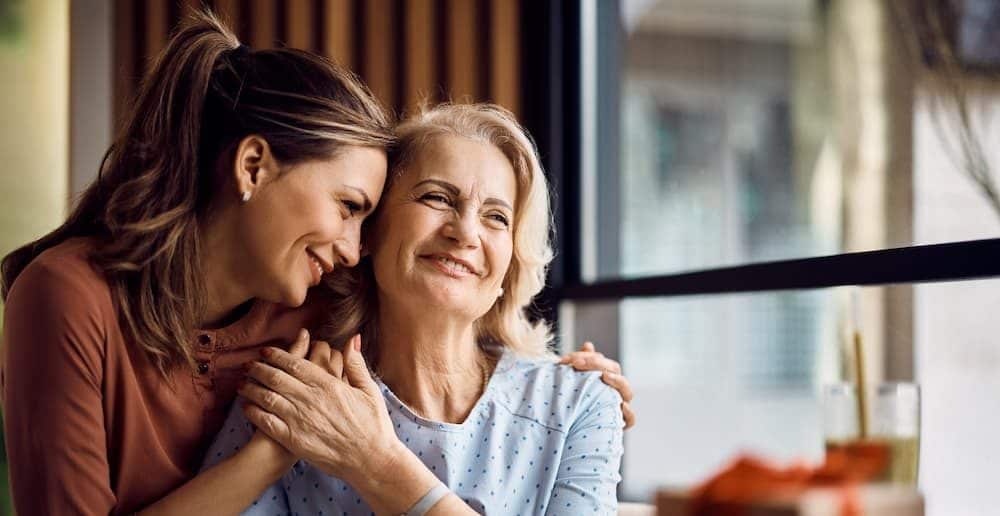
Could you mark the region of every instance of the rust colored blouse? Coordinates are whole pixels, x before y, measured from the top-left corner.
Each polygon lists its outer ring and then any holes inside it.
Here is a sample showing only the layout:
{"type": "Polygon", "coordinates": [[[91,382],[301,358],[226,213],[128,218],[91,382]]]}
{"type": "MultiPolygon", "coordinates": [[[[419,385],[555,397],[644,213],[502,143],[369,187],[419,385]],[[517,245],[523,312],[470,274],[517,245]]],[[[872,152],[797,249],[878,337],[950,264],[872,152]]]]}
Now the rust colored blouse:
{"type": "Polygon", "coordinates": [[[5,306],[0,377],[11,488],[17,513],[25,515],[71,514],[94,515],[129,513],[155,502],[195,475],[208,445],[223,423],[242,372],[242,364],[255,357],[263,345],[287,347],[301,327],[309,325],[318,314],[316,304],[293,310],[258,300],[240,320],[220,330],[195,331],[190,340],[198,361],[197,368],[178,368],[165,380],[136,344],[123,334],[108,284],[87,259],[95,243],[88,239],[72,239],[41,254],[22,272],[13,285],[5,306]]]}

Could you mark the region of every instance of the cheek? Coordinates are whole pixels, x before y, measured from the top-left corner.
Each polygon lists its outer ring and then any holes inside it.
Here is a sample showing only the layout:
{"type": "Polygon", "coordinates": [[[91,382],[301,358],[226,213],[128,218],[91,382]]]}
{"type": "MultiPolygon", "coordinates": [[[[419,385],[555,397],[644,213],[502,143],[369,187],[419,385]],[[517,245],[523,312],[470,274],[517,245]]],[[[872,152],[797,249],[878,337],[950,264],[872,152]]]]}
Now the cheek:
{"type": "Polygon", "coordinates": [[[510,268],[513,256],[513,244],[512,240],[509,236],[501,239],[489,249],[492,269],[491,274],[497,281],[501,281],[506,275],[510,268]]]}

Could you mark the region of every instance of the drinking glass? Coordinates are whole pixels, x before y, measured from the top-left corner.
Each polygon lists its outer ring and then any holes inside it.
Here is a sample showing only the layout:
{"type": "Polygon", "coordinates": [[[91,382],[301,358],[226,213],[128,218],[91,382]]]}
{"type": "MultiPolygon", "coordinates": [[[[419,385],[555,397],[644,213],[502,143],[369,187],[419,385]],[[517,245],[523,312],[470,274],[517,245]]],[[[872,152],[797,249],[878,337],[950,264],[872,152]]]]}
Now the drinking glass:
{"type": "Polygon", "coordinates": [[[879,385],[874,402],[871,433],[873,439],[886,441],[890,449],[890,464],[880,480],[898,484],[916,485],[918,475],[920,424],[920,390],[918,384],[906,382],[887,382],[879,385]]]}

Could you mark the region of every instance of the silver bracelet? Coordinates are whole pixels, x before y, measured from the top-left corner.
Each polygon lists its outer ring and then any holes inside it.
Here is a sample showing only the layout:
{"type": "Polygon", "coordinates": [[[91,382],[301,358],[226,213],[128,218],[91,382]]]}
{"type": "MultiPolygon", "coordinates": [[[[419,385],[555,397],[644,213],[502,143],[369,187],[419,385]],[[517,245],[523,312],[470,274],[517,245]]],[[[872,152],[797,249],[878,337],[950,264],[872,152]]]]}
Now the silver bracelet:
{"type": "Polygon", "coordinates": [[[408,510],[404,514],[404,516],[423,516],[438,502],[451,492],[443,483],[439,483],[432,488],[408,510]]]}

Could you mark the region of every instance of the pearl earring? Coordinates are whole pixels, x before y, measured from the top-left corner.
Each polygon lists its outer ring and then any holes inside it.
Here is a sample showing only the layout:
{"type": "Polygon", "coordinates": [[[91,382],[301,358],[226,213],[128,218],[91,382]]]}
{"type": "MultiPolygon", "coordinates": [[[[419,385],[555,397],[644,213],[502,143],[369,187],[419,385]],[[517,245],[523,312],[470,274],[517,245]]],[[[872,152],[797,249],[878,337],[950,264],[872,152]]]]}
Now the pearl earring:
{"type": "Polygon", "coordinates": [[[242,195],[241,199],[243,203],[245,203],[249,201],[251,197],[251,192],[247,191],[242,193],[242,195]]]}
{"type": "Polygon", "coordinates": [[[498,295],[497,297],[499,298],[503,297],[504,291],[503,287],[499,288],[498,295]]]}

